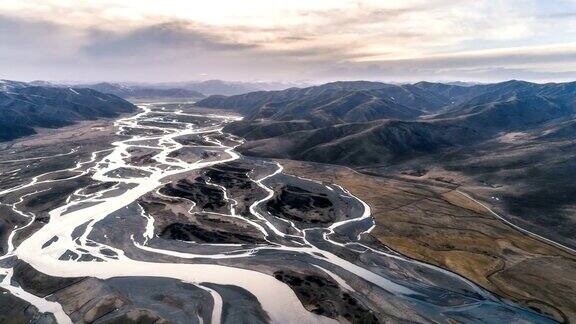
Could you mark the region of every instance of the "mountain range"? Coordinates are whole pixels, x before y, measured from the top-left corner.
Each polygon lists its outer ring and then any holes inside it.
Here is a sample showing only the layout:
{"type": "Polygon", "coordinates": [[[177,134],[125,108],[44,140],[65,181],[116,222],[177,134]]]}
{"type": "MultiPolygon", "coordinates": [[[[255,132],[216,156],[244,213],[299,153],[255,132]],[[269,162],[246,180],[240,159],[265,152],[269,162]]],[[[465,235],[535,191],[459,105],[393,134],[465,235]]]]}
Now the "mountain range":
{"type": "Polygon", "coordinates": [[[400,160],[408,153],[422,151],[435,151],[440,148],[481,142],[493,138],[503,132],[512,132],[536,130],[552,122],[564,122],[572,119],[576,110],[574,98],[576,94],[576,84],[537,84],[520,81],[511,81],[498,84],[463,86],[423,82],[405,85],[392,85],[383,83],[359,81],[355,82],[338,82],[306,88],[293,88],[281,91],[264,91],[232,96],[211,96],[196,103],[202,107],[231,109],[247,117],[242,121],[230,125],[227,129],[252,141],[242,148],[247,151],[277,152],[286,157],[303,157],[316,150],[328,151],[335,147],[347,151],[345,144],[352,141],[358,151],[366,144],[366,152],[356,157],[354,162],[344,159],[333,160],[329,154],[320,154],[318,158],[305,158],[319,162],[334,162],[359,166],[389,162],[389,159],[400,160]],[[376,153],[369,143],[377,144],[381,152],[376,153]],[[301,141],[309,136],[315,139],[311,142],[301,141]],[[282,141],[282,148],[277,148],[276,141],[282,141]]]}
{"type": "Polygon", "coordinates": [[[32,85],[23,82],[0,80],[0,141],[5,141],[36,133],[35,128],[39,127],[48,128],[56,128],[72,124],[81,120],[93,120],[99,118],[112,118],[124,113],[134,112],[137,108],[129,102],[114,95],[102,93],[88,88],[57,87],[32,85]]]}
{"type": "Polygon", "coordinates": [[[238,94],[263,89],[273,89],[286,88],[287,84],[279,83],[249,82],[232,82],[217,80],[212,80],[196,82],[160,83],[151,84],[121,83],[104,82],[81,84],[68,84],[43,81],[22,82],[7,80],[0,80],[0,141],[12,140],[23,136],[35,134],[38,127],[53,128],[69,125],[77,121],[107,117],[116,117],[122,113],[135,111],[136,107],[129,102],[166,100],[167,101],[195,101],[206,97],[201,91],[210,94],[238,94]]]}
{"type": "Polygon", "coordinates": [[[292,84],[277,82],[237,82],[218,80],[160,83],[112,82],[84,83],[56,83],[38,80],[27,83],[30,85],[50,87],[60,87],[89,88],[101,92],[115,95],[122,98],[133,101],[156,101],[160,100],[179,101],[194,101],[205,98],[208,95],[235,95],[264,90],[279,90],[289,88],[292,84]]]}
{"type": "Polygon", "coordinates": [[[196,91],[206,95],[237,95],[257,91],[264,91],[281,90],[303,84],[301,83],[267,82],[248,82],[228,81],[213,79],[214,80],[180,82],[143,84],[141,86],[161,88],[178,88],[196,91]]]}
{"type": "Polygon", "coordinates": [[[394,176],[412,174],[422,178],[432,178],[457,184],[461,182],[488,185],[496,198],[504,204],[502,209],[517,217],[517,223],[576,247],[572,233],[576,230],[576,219],[572,211],[576,208],[576,191],[573,184],[576,179],[576,155],[574,148],[576,144],[576,82],[540,84],[513,80],[494,84],[465,85],[424,82],[401,85],[362,81],[336,82],[305,88],[292,88],[280,91],[262,91],[233,96],[211,96],[196,103],[200,107],[230,109],[245,116],[244,120],[228,125],[226,130],[249,140],[240,149],[244,154],[272,158],[284,158],[345,165],[370,173],[394,176]]]}
{"type": "Polygon", "coordinates": [[[179,88],[162,88],[151,86],[132,85],[115,83],[101,82],[102,83],[74,85],[76,87],[85,88],[89,88],[103,93],[112,94],[128,100],[169,100],[198,100],[206,97],[205,95],[197,91],[179,88]]]}

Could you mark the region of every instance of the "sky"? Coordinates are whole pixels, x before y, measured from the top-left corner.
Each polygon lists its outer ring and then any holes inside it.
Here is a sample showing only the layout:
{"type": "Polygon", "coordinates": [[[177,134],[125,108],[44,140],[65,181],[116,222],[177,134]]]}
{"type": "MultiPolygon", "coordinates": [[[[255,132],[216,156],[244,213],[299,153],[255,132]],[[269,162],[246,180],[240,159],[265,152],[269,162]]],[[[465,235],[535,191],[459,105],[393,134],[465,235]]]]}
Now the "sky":
{"type": "Polygon", "coordinates": [[[212,79],[240,81],[322,82],[336,80],[375,80],[391,82],[440,81],[466,81],[489,82],[518,79],[540,82],[555,82],[576,80],[576,0],[275,0],[0,0],[0,78],[12,80],[169,82],[212,79]]]}

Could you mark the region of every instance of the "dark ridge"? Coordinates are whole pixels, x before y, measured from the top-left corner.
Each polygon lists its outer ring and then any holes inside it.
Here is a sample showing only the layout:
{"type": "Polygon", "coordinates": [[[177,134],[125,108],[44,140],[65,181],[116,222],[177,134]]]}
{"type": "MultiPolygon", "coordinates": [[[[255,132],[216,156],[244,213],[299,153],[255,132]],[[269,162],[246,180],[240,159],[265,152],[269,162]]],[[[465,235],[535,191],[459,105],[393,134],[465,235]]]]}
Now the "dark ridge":
{"type": "Polygon", "coordinates": [[[36,133],[35,128],[57,128],[69,125],[82,120],[94,120],[100,118],[114,118],[123,113],[135,112],[136,106],[114,95],[106,94],[90,89],[33,86],[23,83],[7,81],[3,81],[0,85],[0,141],[11,140],[36,133]]]}

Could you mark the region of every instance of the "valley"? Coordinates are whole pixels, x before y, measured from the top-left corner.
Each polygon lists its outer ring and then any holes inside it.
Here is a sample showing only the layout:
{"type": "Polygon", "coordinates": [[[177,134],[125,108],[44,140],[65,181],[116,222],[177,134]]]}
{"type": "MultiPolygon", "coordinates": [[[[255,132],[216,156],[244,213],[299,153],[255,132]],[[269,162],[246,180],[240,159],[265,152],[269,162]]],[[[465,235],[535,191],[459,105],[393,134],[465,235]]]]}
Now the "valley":
{"type": "Polygon", "coordinates": [[[0,0],[0,324],[572,324],[576,324],[576,49],[576,0],[487,1],[410,0],[406,1],[343,0],[339,1],[186,1],[0,0]]]}
{"type": "MultiPolygon", "coordinates": [[[[386,211],[398,211],[403,218],[399,196],[393,201],[374,199],[358,188],[355,182],[382,187],[376,178],[354,178],[339,169],[313,170],[299,162],[265,159],[237,154],[237,149],[245,140],[224,130],[242,117],[225,110],[210,110],[175,104],[142,104],[136,113],[116,119],[82,123],[60,129],[57,134],[28,137],[5,145],[0,163],[2,222],[1,290],[0,305],[7,305],[5,319],[59,323],[76,322],[114,323],[137,322],[279,322],[310,323],[344,321],[367,323],[393,321],[432,322],[474,321],[481,318],[485,322],[520,321],[551,323],[561,318],[562,304],[544,308],[542,304],[556,302],[542,297],[533,306],[509,292],[500,297],[486,290],[518,291],[520,285],[485,284],[461,266],[452,272],[437,266],[450,268],[452,264],[421,259],[418,240],[402,249],[402,240],[415,240],[382,221],[389,216],[386,211]],[[327,176],[332,172],[338,172],[336,179],[327,176]]],[[[445,213],[486,219],[487,227],[502,228],[476,207],[461,207],[464,203],[444,191],[428,193],[395,185],[390,190],[413,190],[443,207],[437,195],[443,195],[458,208],[445,213]]],[[[573,260],[571,256],[529,240],[514,237],[514,233],[500,233],[519,256],[525,244],[538,249],[539,254],[573,260]]],[[[374,196],[386,197],[385,193],[369,189],[374,196]]],[[[406,204],[415,197],[406,195],[406,204]]],[[[430,250],[442,250],[432,244],[430,250]]],[[[511,275],[522,278],[515,270],[511,275]]]]}

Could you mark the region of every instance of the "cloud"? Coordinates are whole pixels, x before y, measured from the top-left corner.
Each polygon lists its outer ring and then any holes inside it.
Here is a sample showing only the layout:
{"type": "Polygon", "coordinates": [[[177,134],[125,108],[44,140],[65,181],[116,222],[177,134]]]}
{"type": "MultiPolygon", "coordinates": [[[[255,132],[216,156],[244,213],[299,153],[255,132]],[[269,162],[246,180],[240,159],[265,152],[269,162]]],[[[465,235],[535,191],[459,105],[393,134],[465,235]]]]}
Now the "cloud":
{"type": "Polygon", "coordinates": [[[510,79],[523,79],[543,81],[564,80],[571,80],[576,78],[576,42],[559,46],[545,46],[514,48],[502,50],[488,50],[446,54],[405,59],[379,60],[373,60],[348,64],[334,65],[319,73],[320,77],[327,79],[348,78],[364,78],[391,81],[416,81],[424,79],[433,80],[495,81],[510,79]]]}
{"type": "Polygon", "coordinates": [[[215,78],[234,79],[269,79],[336,78],[413,79],[475,77],[486,79],[520,75],[533,78],[569,78],[576,62],[573,40],[576,36],[576,23],[562,16],[576,11],[576,6],[565,0],[511,0],[507,1],[473,0],[454,1],[434,0],[381,1],[375,0],[294,0],[289,2],[213,0],[205,3],[171,0],[75,1],[49,0],[5,0],[0,3],[0,70],[5,78],[29,79],[33,78],[90,80],[101,79],[156,81],[184,80],[206,72],[215,78]]]}
{"type": "Polygon", "coordinates": [[[43,58],[53,58],[66,56],[74,52],[74,44],[78,35],[74,31],[50,22],[21,19],[13,18],[0,15],[0,44],[2,44],[0,50],[0,58],[4,60],[15,60],[22,61],[28,59],[43,58]],[[56,44],[60,45],[58,47],[54,46],[56,44]]]}
{"type": "Polygon", "coordinates": [[[82,48],[82,52],[90,57],[99,58],[108,58],[153,56],[157,57],[179,53],[183,55],[192,55],[204,52],[242,51],[256,47],[251,44],[244,44],[226,40],[218,35],[207,32],[205,28],[201,28],[189,23],[176,21],[149,26],[122,33],[92,29],[89,34],[89,43],[82,48]]]}

